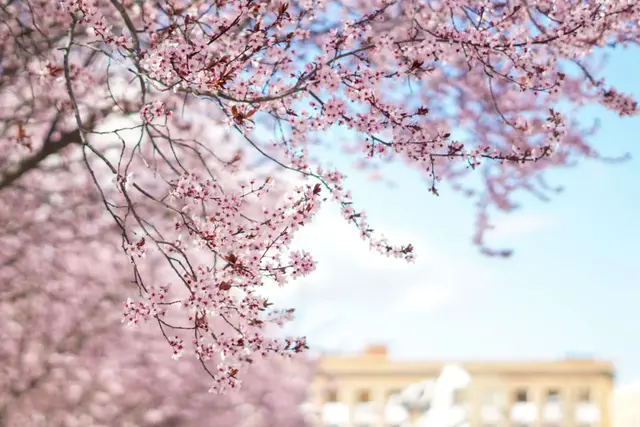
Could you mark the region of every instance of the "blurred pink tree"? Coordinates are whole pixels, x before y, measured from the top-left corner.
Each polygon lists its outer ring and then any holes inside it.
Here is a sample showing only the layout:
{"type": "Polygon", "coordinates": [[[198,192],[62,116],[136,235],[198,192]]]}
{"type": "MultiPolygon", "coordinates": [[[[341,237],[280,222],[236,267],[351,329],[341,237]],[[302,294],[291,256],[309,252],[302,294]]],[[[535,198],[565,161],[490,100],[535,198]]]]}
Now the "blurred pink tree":
{"type": "MultiPolygon", "coordinates": [[[[414,260],[414,246],[393,244],[375,233],[352,200],[341,171],[326,168],[326,159],[311,157],[311,147],[341,138],[360,163],[375,168],[378,159],[400,159],[423,174],[429,190],[437,196],[441,179],[468,195],[478,207],[476,243],[488,255],[508,255],[484,245],[490,209],[515,210],[514,194],[520,189],[545,198],[554,190],[545,181],[545,171],[601,155],[588,144],[589,132],[573,120],[578,107],[586,103],[599,104],[624,116],[637,114],[637,101],[608,85],[593,64],[599,49],[638,44],[640,7],[634,0],[604,1],[551,0],[498,2],[467,0],[298,0],[289,2],[264,0],[9,0],[2,4],[0,106],[0,189],[7,227],[4,281],[40,287],[29,304],[52,311],[50,315],[20,308],[21,286],[9,286],[3,304],[26,319],[14,322],[14,329],[27,328],[27,318],[46,327],[34,345],[46,345],[48,332],[61,335],[53,342],[65,342],[66,327],[52,321],[73,323],[73,338],[82,322],[72,316],[93,315],[128,285],[132,298],[124,306],[124,321],[137,326],[152,320],[176,357],[196,355],[212,380],[212,392],[238,388],[241,373],[259,357],[298,354],[306,348],[305,338],[284,338],[266,332],[292,319],[292,310],[274,310],[260,290],[267,281],[281,285],[315,270],[313,258],[306,251],[291,251],[288,245],[299,229],[308,224],[324,202],[331,199],[372,248],[385,255],[414,260]],[[122,268],[114,250],[117,232],[131,265],[122,268]],[[472,190],[467,180],[474,169],[482,185],[472,190]],[[268,166],[255,170],[255,155],[268,159],[268,166]],[[44,229],[35,235],[26,220],[44,229]],[[119,273],[130,270],[127,281],[119,273]]],[[[99,343],[117,352],[119,336],[99,343]]],[[[100,322],[113,315],[106,306],[100,322]]]]}
{"type": "MultiPolygon", "coordinates": [[[[4,191],[0,213],[0,341],[0,426],[93,427],[103,426],[144,427],[227,426],[231,427],[304,426],[307,420],[299,408],[304,401],[313,366],[311,361],[301,357],[290,359],[271,357],[258,359],[245,373],[243,387],[212,400],[206,391],[211,385],[209,377],[203,376],[200,361],[192,356],[186,361],[174,361],[164,339],[149,325],[133,328],[122,328],[122,302],[130,292],[129,263],[116,244],[118,231],[108,219],[100,215],[99,201],[88,181],[78,178],[77,168],[84,166],[69,156],[64,164],[49,164],[50,169],[34,171],[4,191]]],[[[151,277],[166,278],[168,273],[159,269],[151,277]]],[[[228,333],[230,328],[220,325],[219,330],[228,333]]]]}

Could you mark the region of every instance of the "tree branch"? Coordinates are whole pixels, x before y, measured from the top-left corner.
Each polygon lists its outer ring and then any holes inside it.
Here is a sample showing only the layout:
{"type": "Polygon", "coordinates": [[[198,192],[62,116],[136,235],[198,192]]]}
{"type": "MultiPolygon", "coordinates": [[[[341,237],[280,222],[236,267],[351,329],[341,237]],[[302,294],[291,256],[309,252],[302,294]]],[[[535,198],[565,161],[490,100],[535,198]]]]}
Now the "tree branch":
{"type": "Polygon", "coordinates": [[[26,173],[35,168],[45,159],[51,155],[57,153],[67,146],[73,143],[78,143],[80,140],[80,134],[77,128],[71,132],[63,133],[59,141],[54,142],[49,140],[45,142],[37,153],[29,157],[18,163],[9,166],[0,172],[0,191],[11,185],[26,173]]]}

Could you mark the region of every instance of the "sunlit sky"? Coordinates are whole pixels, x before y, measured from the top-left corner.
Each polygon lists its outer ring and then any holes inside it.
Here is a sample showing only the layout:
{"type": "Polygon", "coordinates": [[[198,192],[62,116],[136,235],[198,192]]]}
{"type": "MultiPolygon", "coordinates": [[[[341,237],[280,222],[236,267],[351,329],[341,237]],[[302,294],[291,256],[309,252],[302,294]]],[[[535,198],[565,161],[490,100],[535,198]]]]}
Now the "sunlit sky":
{"type": "MultiPolygon", "coordinates": [[[[431,195],[417,175],[399,166],[387,170],[397,185],[393,187],[374,182],[352,171],[348,183],[359,206],[365,208],[374,227],[399,243],[410,242],[416,247],[417,261],[411,265],[371,253],[356,231],[342,220],[336,208],[326,208],[312,225],[298,236],[296,243],[311,251],[318,261],[317,271],[309,278],[293,284],[276,297],[280,302],[293,304],[300,311],[294,330],[307,335],[313,348],[321,350],[359,352],[369,343],[387,343],[393,357],[405,359],[486,360],[558,359],[570,355],[612,360],[618,369],[617,380],[624,383],[640,379],[640,270],[640,146],[640,118],[622,118],[597,110],[602,127],[593,141],[601,152],[612,156],[630,152],[633,160],[616,166],[590,162],[549,175],[552,183],[562,184],[566,190],[547,204],[529,197],[520,212],[493,219],[498,229],[490,235],[490,243],[515,248],[514,256],[507,260],[486,258],[471,243],[474,217],[471,202],[443,188],[440,198],[431,195]]],[[[605,74],[609,83],[640,98],[640,50],[618,50],[610,56],[605,74]]]]}

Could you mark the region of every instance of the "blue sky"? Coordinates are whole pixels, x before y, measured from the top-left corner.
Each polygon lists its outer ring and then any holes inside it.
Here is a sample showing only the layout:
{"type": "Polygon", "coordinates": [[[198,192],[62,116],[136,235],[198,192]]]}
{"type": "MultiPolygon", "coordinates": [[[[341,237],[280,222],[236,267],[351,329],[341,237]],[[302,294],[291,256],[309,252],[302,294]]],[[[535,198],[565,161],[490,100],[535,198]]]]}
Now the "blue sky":
{"type": "MultiPolygon", "coordinates": [[[[640,118],[625,119],[600,111],[590,111],[585,117],[599,115],[602,128],[592,141],[605,155],[632,154],[632,160],[616,166],[589,162],[550,175],[552,183],[562,184],[566,190],[547,204],[528,197],[519,213],[493,219],[500,228],[489,241],[516,249],[513,258],[506,260],[489,259],[479,254],[471,243],[474,215],[470,202],[443,188],[440,198],[430,195],[416,173],[394,166],[387,170],[397,184],[394,188],[367,180],[364,176],[351,173],[349,183],[359,206],[366,208],[372,224],[389,237],[409,238],[416,248],[418,258],[414,266],[372,255],[354,230],[343,224],[335,209],[326,209],[314,224],[295,241],[316,255],[319,263],[316,275],[290,286],[277,297],[300,308],[300,314],[295,327],[296,332],[308,334],[314,348],[355,352],[372,342],[388,343],[394,357],[416,359],[557,359],[572,353],[611,360],[616,364],[620,383],[640,379],[640,248],[640,118]]],[[[609,58],[605,73],[609,83],[640,98],[640,49],[615,51],[609,58]]]]}

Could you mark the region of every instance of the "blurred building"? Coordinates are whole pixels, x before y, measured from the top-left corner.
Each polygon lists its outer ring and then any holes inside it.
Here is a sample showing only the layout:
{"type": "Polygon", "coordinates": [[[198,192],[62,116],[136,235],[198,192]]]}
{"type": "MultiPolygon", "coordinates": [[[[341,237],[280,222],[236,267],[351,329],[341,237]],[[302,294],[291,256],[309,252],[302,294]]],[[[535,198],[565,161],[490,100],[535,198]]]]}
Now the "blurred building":
{"type": "Polygon", "coordinates": [[[633,384],[617,387],[616,388],[613,393],[613,427],[640,427],[640,383],[633,384]]]}
{"type": "MultiPolygon", "coordinates": [[[[585,359],[568,359],[556,361],[536,362],[471,362],[458,364],[471,375],[471,382],[467,389],[456,391],[453,403],[456,408],[465,411],[470,427],[612,427],[610,405],[612,395],[614,370],[611,363],[585,359]]],[[[321,359],[318,373],[310,389],[310,398],[319,415],[319,425],[335,427],[374,427],[393,426],[394,422],[389,412],[389,397],[411,384],[437,377],[445,363],[435,362],[406,362],[390,360],[385,346],[371,346],[363,354],[351,356],[341,355],[327,355],[321,359]]],[[[637,423],[632,427],[640,427],[637,423]]]]}

